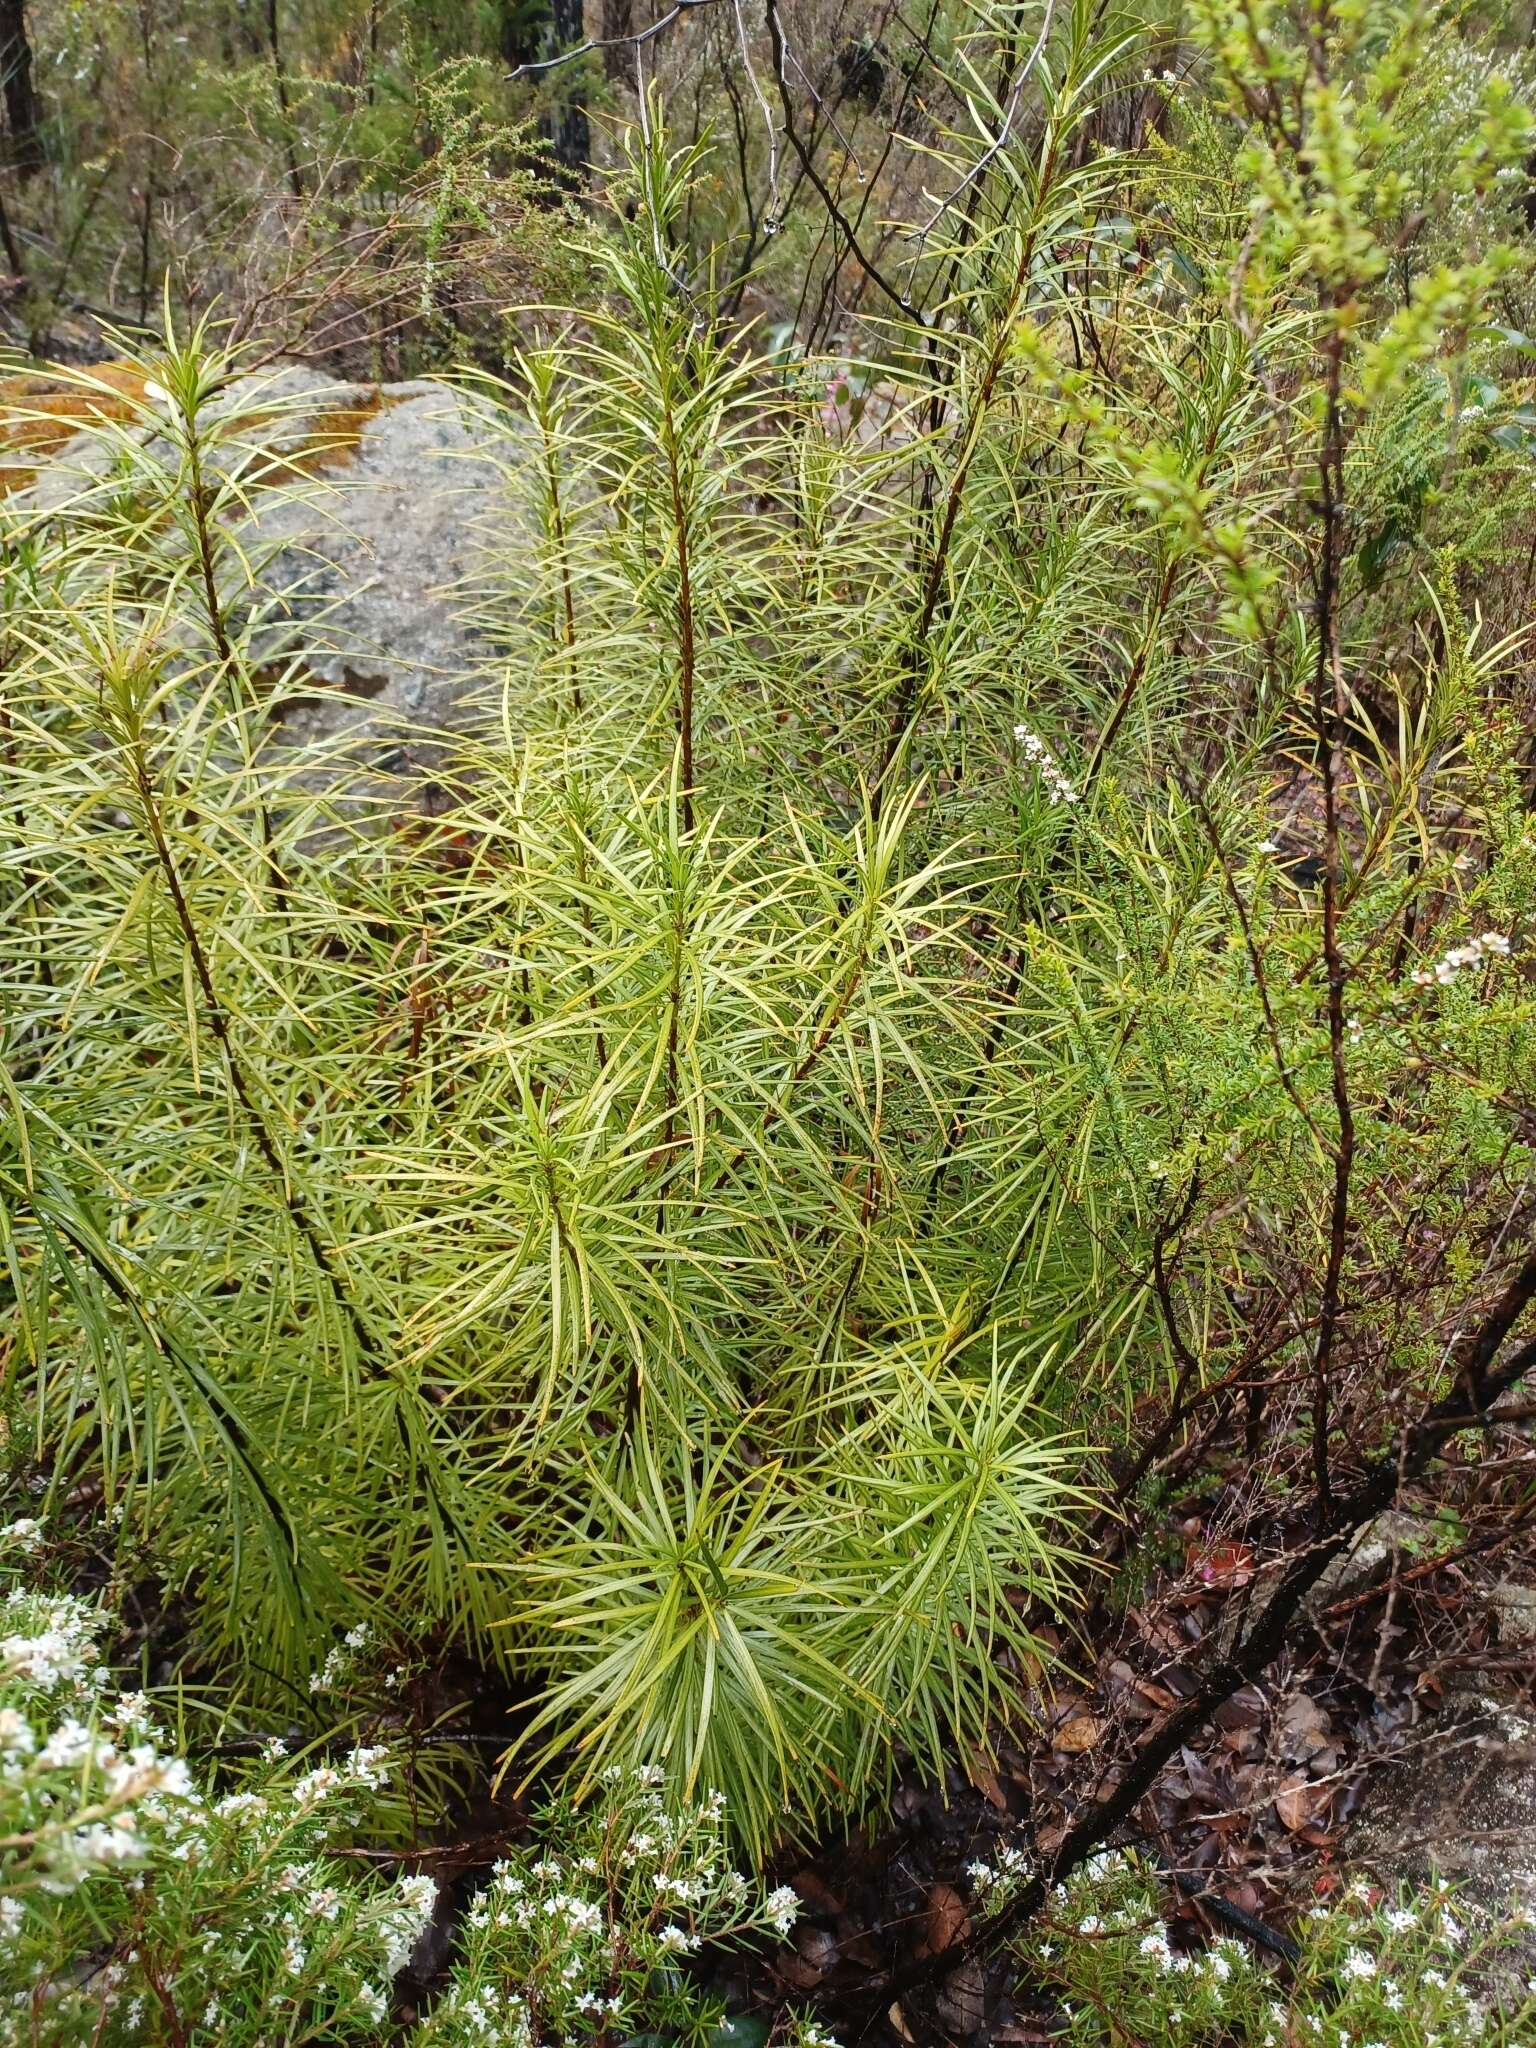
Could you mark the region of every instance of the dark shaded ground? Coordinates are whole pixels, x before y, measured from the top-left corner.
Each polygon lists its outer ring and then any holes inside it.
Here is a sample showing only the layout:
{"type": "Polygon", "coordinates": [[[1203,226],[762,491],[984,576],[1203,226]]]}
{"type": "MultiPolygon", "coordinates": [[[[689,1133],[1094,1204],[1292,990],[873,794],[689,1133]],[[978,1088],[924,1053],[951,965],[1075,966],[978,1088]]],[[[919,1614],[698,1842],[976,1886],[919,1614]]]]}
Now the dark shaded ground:
{"type": "MultiPolygon", "coordinates": [[[[1529,1476],[1462,1516],[1446,1508],[1467,1475],[1451,1471],[1441,1499],[1426,1493],[1363,1540],[1268,1675],[1228,1700],[1200,1740],[1164,1772],[1138,1812],[1138,1831],[1115,1838],[1156,1859],[1170,1875],[1170,1907],[1187,1938],[1231,1932],[1279,1955],[1293,1914],[1361,1865],[1386,1886],[1436,1868],[1467,1878],[1495,1905],[1523,1875],[1536,1899],[1536,1650],[1524,1588],[1536,1579],[1536,1529],[1527,1517],[1529,1476]]],[[[1232,1534],[1225,1488],[1182,1501],[1166,1533],[1177,1552],[1121,1614],[1103,1616],[1085,1644],[1061,1643],[1065,1670],[1020,1688],[1026,1721],[1000,1742],[995,1764],[953,1770],[945,1789],[902,1784],[888,1824],[785,1869],[807,1907],[792,1950],[770,1959],[743,1987],[750,1997],[811,1996],[846,2042],[855,2038],[880,1977],[913,1958],[955,1947],[968,1933],[966,1864],[987,1857],[999,1836],[1047,1855],[1085,1804],[1113,1784],[1142,1731],[1195,1689],[1203,1650],[1224,1645],[1263,1599],[1269,1558],[1232,1534]]],[[[1025,2041],[1050,2038],[1050,2020],[996,1959],[985,1971],[974,1963],[905,1998],[866,2039],[1025,2041]]]]}

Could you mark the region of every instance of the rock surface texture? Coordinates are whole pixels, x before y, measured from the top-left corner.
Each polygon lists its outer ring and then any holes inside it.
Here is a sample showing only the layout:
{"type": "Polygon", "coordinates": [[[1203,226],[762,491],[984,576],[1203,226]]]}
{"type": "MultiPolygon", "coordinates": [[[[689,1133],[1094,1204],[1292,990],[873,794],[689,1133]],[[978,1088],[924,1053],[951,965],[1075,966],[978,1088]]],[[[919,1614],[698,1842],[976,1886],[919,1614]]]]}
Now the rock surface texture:
{"type": "Polygon", "coordinates": [[[287,706],[284,719],[294,740],[365,729],[400,736],[462,722],[499,674],[509,649],[474,617],[496,585],[499,561],[514,568],[526,547],[505,466],[513,450],[489,409],[441,384],[421,382],[377,388],[337,387],[333,408],[347,423],[359,416],[356,436],[328,456],[313,489],[300,498],[279,494],[254,514],[255,537],[270,554],[263,577],[275,604],[262,629],[275,662],[302,648],[306,673],[320,687],[287,706]]]}
{"type": "MultiPolygon", "coordinates": [[[[231,529],[251,576],[225,595],[252,615],[252,649],[273,696],[275,724],[283,742],[321,750],[326,742],[342,743],[353,767],[409,778],[428,771],[432,732],[461,727],[493,698],[511,648],[484,620],[495,588],[515,589],[529,543],[518,499],[516,430],[476,396],[430,380],[381,386],[337,382],[306,368],[285,366],[236,379],[214,402],[230,430],[216,458],[225,478],[238,478],[244,503],[231,529]]],[[[122,437],[157,438],[145,418],[143,379],[119,365],[79,373],[88,382],[33,376],[0,385],[0,492],[22,516],[81,508],[119,485],[122,437]]]]}
{"type": "MultiPolygon", "coordinates": [[[[1400,1767],[1382,1774],[1366,1804],[1349,1845],[1350,1860],[1375,1869],[1387,1881],[1421,1885],[1437,1875],[1448,1879],[1495,1915],[1512,1905],[1536,1915],[1536,1724],[1527,1705],[1479,1687],[1449,1701],[1430,1747],[1405,1755],[1400,1767]]],[[[1536,1937],[1522,1941],[1522,1974],[1536,1971],[1536,1937]]]]}

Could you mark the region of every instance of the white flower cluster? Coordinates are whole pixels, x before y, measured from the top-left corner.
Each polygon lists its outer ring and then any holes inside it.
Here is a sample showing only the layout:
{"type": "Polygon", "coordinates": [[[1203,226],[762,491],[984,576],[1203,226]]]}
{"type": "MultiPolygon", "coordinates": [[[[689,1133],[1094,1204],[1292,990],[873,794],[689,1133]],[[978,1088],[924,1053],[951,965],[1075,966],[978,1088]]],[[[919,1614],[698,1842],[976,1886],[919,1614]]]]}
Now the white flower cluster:
{"type": "Polygon", "coordinates": [[[1072,805],[1079,801],[1079,792],[1060,767],[1046,742],[1027,725],[1020,723],[1013,728],[1014,736],[1026,761],[1033,766],[1041,784],[1051,802],[1072,805]]]}
{"type": "Polygon", "coordinates": [[[1462,970],[1482,966],[1490,959],[1508,957],[1512,948],[1507,935],[1490,931],[1475,937],[1466,944],[1449,949],[1433,967],[1416,970],[1411,978],[1417,985],[1450,984],[1462,970]]]}
{"type": "Polygon", "coordinates": [[[362,2047],[377,2040],[390,2011],[389,1985],[433,1916],[437,1885],[415,1875],[391,1884],[327,1858],[327,1843],[387,1781],[385,1751],[373,1746],[292,1774],[281,1740],[267,1744],[252,1782],[220,1793],[200,1786],[185,1758],[167,1753],[142,1693],[113,1694],[100,1648],[109,1618],[87,1601],[17,1589],[0,1610],[0,1938],[0,2048],[40,2039],[132,2041],[169,1996],[187,2016],[200,2014],[207,2038],[252,2048],[285,2034],[295,1999],[335,2020],[325,2038],[362,2047]]]}
{"type": "Polygon", "coordinates": [[[1016,1844],[1002,1842],[992,1851],[993,1861],[974,1860],[966,1866],[965,1875],[979,1891],[1011,1886],[1030,1875],[1032,1867],[1030,1857],[1016,1844]]]}
{"type": "Polygon", "coordinates": [[[152,1741],[129,1739],[147,1732],[136,1700],[103,1710],[102,1694],[106,1679],[98,1644],[106,1622],[97,1608],[70,1596],[50,1597],[15,1588],[5,1599],[0,1643],[0,1684],[7,1699],[0,1707],[0,1796],[7,1824],[3,1830],[19,1853],[18,1874],[48,1896],[66,1897],[93,1873],[140,1864],[150,1854],[142,1823],[169,1802],[185,1800],[195,1793],[184,1761],[162,1756],[152,1741]],[[100,1731],[115,1726],[119,1742],[100,1731]]]}
{"type": "Polygon", "coordinates": [[[498,1864],[464,1916],[464,1957],[454,1990],[435,2005],[421,2035],[423,2048],[528,2048],[529,2013],[538,2014],[538,2039],[579,2040],[604,2029],[619,2035],[689,2032],[694,1992],[675,1964],[704,1944],[756,1933],[786,1936],[800,1907],[789,1885],[754,1899],[750,1881],[729,1862],[724,1801],[717,1792],[681,1811],[668,1810],[659,1768],[605,1771],[599,1800],[561,1816],[540,1853],[512,1855],[498,1864]]]}
{"type": "MultiPolygon", "coordinates": [[[[1102,1854],[1053,1891],[1052,1931],[1072,1927],[1066,1943],[1035,1942],[1035,1960],[1061,1992],[1066,2029],[1058,2038],[1076,2048],[1108,2048],[1101,2016],[1113,2010],[1138,2039],[1166,2042],[1220,2040],[1251,2048],[1441,2048],[1521,2048],[1536,2037],[1536,1999],[1498,2015],[1478,2001],[1469,1987],[1469,1908],[1452,1912],[1443,1883],[1417,1901],[1381,1902],[1379,1890],[1362,1876],[1305,1914],[1297,1929],[1302,1954],[1282,1984],[1245,1945],[1227,1936],[1184,1954],[1174,1948],[1163,1920],[1164,1902],[1155,1872],[1116,1852],[1102,1854]]],[[[1484,1937],[1498,1943],[1515,1935],[1521,1915],[1502,1924],[1481,1921],[1484,1937]]]]}
{"type": "MultiPolygon", "coordinates": [[[[108,1621],[91,1603],[19,1591],[4,1603],[0,1698],[0,1914],[0,2048],[46,2040],[149,2040],[169,1999],[201,2038],[232,2048],[267,2048],[302,2010],[338,2048],[373,2048],[391,2024],[391,1987],[434,1919],[439,1888],[426,1873],[384,1882],[366,1865],[340,1862],[329,1847],[341,1830],[349,1836],[388,1778],[388,1755],[376,1745],[292,1764],[281,1738],[264,1743],[240,1783],[208,1786],[158,1736],[144,1695],[112,1692],[100,1647],[108,1621]]],[[[463,1953],[449,1985],[411,2036],[414,2048],[525,2048],[602,2036],[695,2037],[709,2016],[680,1961],[710,1941],[789,1934],[800,1905],[790,1885],[763,1893],[730,1861],[724,1799],[716,1792],[680,1811],[668,1804],[661,1769],[611,1772],[592,1804],[551,1815],[544,1848],[500,1863],[463,1918],[463,1953]]],[[[337,1681],[368,1638],[356,1630],[321,1667],[318,1690],[337,1681]]],[[[812,2022],[795,2020],[785,2038],[795,2048],[837,2048],[812,2022]]]]}
{"type": "Polygon", "coordinates": [[[320,1765],[300,1776],[287,1790],[299,1810],[309,1809],[333,1792],[357,1788],[376,1791],[388,1783],[389,1773],[383,1762],[388,1753],[383,1748],[358,1746],[338,1765],[320,1765]]]}
{"type": "Polygon", "coordinates": [[[347,1632],[341,1642],[330,1649],[319,1669],[311,1673],[308,1684],[311,1693],[319,1694],[333,1691],[352,1674],[357,1656],[368,1647],[373,1633],[366,1624],[360,1624],[347,1632]]]}
{"type": "Polygon", "coordinates": [[[0,1614],[0,1627],[8,1631],[0,1640],[0,1680],[18,1680],[53,1696],[61,1691],[78,1700],[90,1699],[106,1682],[101,1668],[99,1643],[106,1621],[98,1609],[72,1596],[46,1597],[17,1588],[9,1593],[0,1614]]]}
{"type": "Polygon", "coordinates": [[[382,1921],[385,1973],[391,1980],[404,1968],[417,1944],[431,1923],[437,1905],[437,1884],[429,1875],[417,1874],[398,1880],[382,1921]]]}
{"type": "Polygon", "coordinates": [[[790,2048],[841,2048],[835,2037],[811,2018],[802,2018],[794,2023],[790,2039],[790,2048]]]}
{"type": "Polygon", "coordinates": [[[526,2004],[517,1995],[501,1996],[491,1984],[476,1984],[463,1978],[435,2008],[427,2029],[433,2040],[475,2043],[478,2048],[537,2048],[526,2004]]]}
{"type": "Polygon", "coordinates": [[[798,1896],[790,1886],[780,1886],[769,1895],[764,1906],[764,1916],[781,1940],[788,1936],[798,1915],[800,1902],[798,1896]]]}

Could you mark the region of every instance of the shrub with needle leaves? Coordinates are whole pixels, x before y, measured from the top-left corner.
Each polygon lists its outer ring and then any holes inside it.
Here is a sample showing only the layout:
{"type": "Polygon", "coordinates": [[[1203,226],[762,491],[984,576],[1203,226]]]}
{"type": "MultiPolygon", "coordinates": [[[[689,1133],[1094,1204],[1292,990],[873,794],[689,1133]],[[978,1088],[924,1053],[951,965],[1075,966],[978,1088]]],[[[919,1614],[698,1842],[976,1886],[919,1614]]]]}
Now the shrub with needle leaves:
{"type": "MultiPolygon", "coordinates": [[[[1518,282],[1500,181],[1530,146],[1531,120],[1491,72],[1440,194],[1415,147],[1435,91],[1402,91],[1438,35],[1413,11],[1337,14],[1300,38],[1279,15],[1195,10],[1199,79],[1159,169],[1101,146],[1103,109],[1140,71],[1146,26],[1073,0],[1043,33],[1027,119],[1007,147],[945,142],[956,190],[917,251],[931,304],[871,328],[856,429],[824,405],[826,366],[756,351],[687,247],[682,218],[703,165],[649,103],[608,223],[601,304],[528,316],[529,346],[487,390],[536,520],[499,621],[509,651],[500,720],[454,741],[428,815],[341,740],[300,758],[274,715],[305,673],[301,628],[284,645],[249,509],[259,493],[346,488],[294,475],[281,420],[208,330],[166,343],[76,491],[7,500],[0,813],[0,1211],[12,1434],[61,1494],[89,1477],[196,1615],[197,1652],[254,1689],[302,1680],[339,1632],[376,1621],[513,1666],[538,1693],[513,1770],[657,1769],[678,1804],[721,1790],[753,1850],[878,1800],[900,1755],[928,1773],[988,1745],[1088,1581],[1082,1520],[1112,1476],[1132,1523],[1243,1389],[1250,1455],[1328,1507],[1334,1463],[1378,1446],[1396,1402],[1473,1371],[1458,1336],[1515,1271],[1529,1159],[1528,906],[1536,865],[1522,794],[1516,642],[1477,617],[1477,564],[1442,545],[1392,575],[1382,524],[1418,487],[1370,466],[1405,392],[1502,359],[1492,299],[1518,282]],[[1401,290],[1399,254],[1422,235],[1426,266],[1401,290]]],[[[1016,47],[1015,12],[978,6],[954,62],[979,78],[1016,47]]],[[[1480,475],[1447,443],[1456,489],[1476,501],[1480,475]]]]}

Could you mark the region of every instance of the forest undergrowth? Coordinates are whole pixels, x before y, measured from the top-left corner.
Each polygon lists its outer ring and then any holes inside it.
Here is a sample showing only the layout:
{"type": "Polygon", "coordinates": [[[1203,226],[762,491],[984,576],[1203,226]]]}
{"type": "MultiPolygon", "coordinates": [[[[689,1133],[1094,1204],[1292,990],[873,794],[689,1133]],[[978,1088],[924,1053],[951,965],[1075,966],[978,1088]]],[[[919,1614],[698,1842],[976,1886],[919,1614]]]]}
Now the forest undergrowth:
{"type": "MultiPolygon", "coordinates": [[[[702,244],[721,146],[679,137],[668,97],[644,84],[599,205],[532,205],[530,265],[572,302],[501,307],[461,368],[530,525],[506,537],[492,609],[504,673],[434,755],[431,804],[353,740],[291,745],[281,714],[313,685],[251,518],[280,495],[346,511],[345,486],[294,464],[282,435],[301,409],[249,373],[274,350],[162,291],[159,339],[117,333],[132,379],[67,372],[89,418],[73,488],[0,500],[0,1285],[10,1593],[0,1725],[1,2034],[18,2042],[799,2042],[863,2038],[1362,2044],[1530,2038],[1528,1923],[1448,1894],[1338,1884],[1280,1935],[1169,1936],[1144,1801],[1295,1644],[1327,1573],[1379,1516],[1439,1492],[1466,1542],[1517,1554],[1530,1517],[1532,900],[1530,595],[1536,510],[1526,59],[1477,17],[1410,5],[1194,6],[1172,23],[1068,0],[1043,14],[985,1],[958,11],[932,61],[969,119],[936,134],[895,277],[834,210],[867,301],[835,351],[743,313],[730,243],[702,244]],[[922,1942],[885,1927],[855,1969],[766,1962],[816,1895],[793,1877],[827,1842],[876,1838],[911,1787],[984,1789],[1031,1742],[1080,1758],[1079,1776],[928,1897],[922,1942]],[[1084,1695],[1100,1646],[1172,1571],[1246,1594],[1116,1728],[1084,1695]],[[499,1856],[433,1871],[467,1810],[495,1815],[499,1856]],[[1127,95],[1158,109],[1121,139],[1127,95]]],[[[766,81],[789,76],[772,7],[766,81]]]]}

